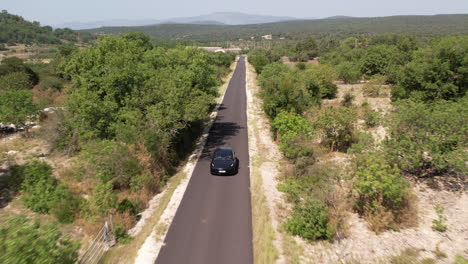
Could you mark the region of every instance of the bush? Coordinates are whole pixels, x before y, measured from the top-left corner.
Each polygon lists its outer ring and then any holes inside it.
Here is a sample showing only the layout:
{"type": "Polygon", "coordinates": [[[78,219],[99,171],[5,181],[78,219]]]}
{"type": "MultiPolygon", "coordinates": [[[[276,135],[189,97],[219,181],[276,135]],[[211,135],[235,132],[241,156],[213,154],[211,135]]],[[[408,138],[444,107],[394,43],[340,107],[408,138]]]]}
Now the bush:
{"type": "MultiPolygon", "coordinates": [[[[265,112],[271,120],[275,119],[276,115],[283,111],[292,112],[299,114],[303,113],[313,102],[313,97],[312,93],[305,84],[305,80],[300,78],[299,74],[286,65],[278,63],[272,63],[265,67],[259,77],[259,83],[261,87],[261,96],[263,100],[263,108],[265,112]]],[[[308,72],[306,70],[300,73],[308,72]]]]}
{"type": "Polygon", "coordinates": [[[0,226],[0,247],[2,254],[0,254],[0,263],[77,263],[79,243],[72,241],[66,237],[63,237],[61,233],[54,224],[47,226],[41,226],[38,222],[32,223],[23,215],[19,215],[8,219],[8,221],[0,226]]]}
{"type": "Polygon", "coordinates": [[[381,75],[375,75],[363,86],[362,91],[364,96],[369,97],[374,97],[387,96],[387,94],[384,90],[384,86],[386,81],[386,77],[381,75]]]}
{"type": "Polygon", "coordinates": [[[96,176],[101,182],[105,183],[111,181],[116,188],[125,189],[130,187],[130,184],[133,177],[137,177],[141,174],[143,169],[138,160],[129,150],[128,146],[114,141],[106,140],[94,140],[84,145],[81,155],[96,172],[96,176]]]}
{"type": "Polygon", "coordinates": [[[390,161],[397,164],[404,171],[419,177],[424,177],[433,175],[437,173],[452,172],[458,174],[462,174],[466,173],[466,163],[468,160],[466,153],[468,124],[466,117],[466,106],[468,103],[468,98],[464,97],[457,102],[441,101],[430,104],[411,102],[413,101],[402,101],[396,105],[397,109],[396,113],[391,117],[390,130],[391,136],[389,140],[384,141],[386,152],[390,161]]]}
{"type": "Polygon", "coordinates": [[[35,160],[24,165],[15,167],[12,171],[12,177],[16,179],[16,184],[20,183],[20,190],[22,194],[22,199],[26,207],[27,207],[33,211],[43,213],[53,213],[61,223],[66,223],[73,222],[75,215],[79,210],[79,200],[73,196],[68,188],[64,183],[60,184],[52,175],[51,167],[47,163],[35,160]]]}
{"type": "Polygon", "coordinates": [[[57,186],[54,193],[54,200],[51,209],[51,213],[55,215],[60,223],[71,223],[75,220],[75,215],[79,212],[80,202],[77,198],[72,195],[69,189],[66,185],[62,183],[57,186]]]}
{"type": "Polygon", "coordinates": [[[105,183],[101,183],[97,184],[94,188],[91,196],[87,204],[88,208],[88,212],[91,216],[98,215],[106,215],[110,213],[114,209],[117,207],[117,196],[114,192],[112,182],[108,181],[110,182],[105,183]]]}
{"type": "Polygon", "coordinates": [[[466,93],[468,85],[468,71],[466,70],[468,63],[466,56],[468,49],[468,36],[451,36],[434,40],[428,48],[414,51],[412,55],[414,59],[403,67],[396,79],[397,84],[392,88],[392,99],[396,100],[410,98],[417,101],[431,101],[439,99],[451,100],[463,97],[466,93]]]}
{"type": "Polygon", "coordinates": [[[263,68],[271,62],[267,56],[265,55],[257,54],[259,55],[250,55],[248,59],[248,60],[252,65],[257,73],[260,74],[263,70],[263,68]]]}
{"type": "Polygon", "coordinates": [[[447,226],[446,224],[447,218],[443,215],[444,211],[444,209],[442,206],[438,205],[436,205],[435,208],[434,208],[438,216],[438,219],[433,220],[433,222],[432,229],[440,232],[444,232],[447,230],[447,226]]]}
{"type": "Polygon", "coordinates": [[[294,206],[293,212],[290,218],[288,218],[284,224],[285,228],[289,232],[293,235],[297,235],[303,238],[308,240],[329,239],[332,237],[333,231],[329,230],[328,225],[328,210],[325,204],[317,200],[309,199],[298,204],[294,206]]]}
{"type": "Polygon", "coordinates": [[[380,124],[380,120],[381,118],[380,113],[371,109],[367,108],[364,112],[364,119],[366,126],[370,128],[373,127],[377,126],[380,124]]]}
{"type": "Polygon", "coordinates": [[[304,62],[300,62],[295,65],[297,69],[301,70],[305,70],[306,68],[306,64],[304,62]]]}
{"type": "Polygon", "coordinates": [[[353,143],[348,150],[348,153],[353,154],[362,154],[371,150],[374,145],[374,140],[373,136],[369,133],[362,132],[358,132],[356,136],[356,142],[353,143]]]}
{"type": "Polygon", "coordinates": [[[323,113],[320,114],[314,124],[314,126],[322,131],[322,144],[326,145],[332,150],[346,151],[347,148],[352,144],[355,126],[357,119],[356,113],[354,109],[345,107],[336,108],[334,107],[329,107],[324,109],[323,113]]]}
{"type": "Polygon", "coordinates": [[[356,199],[355,207],[360,214],[375,214],[381,205],[386,209],[391,211],[394,215],[398,215],[401,209],[405,206],[406,200],[405,200],[409,193],[409,183],[400,175],[400,171],[397,167],[389,165],[385,159],[381,155],[374,154],[367,157],[359,162],[354,172],[354,178],[353,189],[357,196],[356,199]]]}
{"type": "Polygon", "coordinates": [[[338,77],[346,83],[354,83],[358,82],[362,75],[358,65],[354,63],[350,62],[343,62],[336,67],[338,75],[338,77]]]}
{"type": "Polygon", "coordinates": [[[5,90],[20,90],[31,89],[32,87],[32,83],[29,77],[29,75],[23,72],[13,72],[0,77],[0,91],[5,90]]]}
{"type": "Polygon", "coordinates": [[[121,226],[117,225],[114,229],[113,231],[116,239],[118,243],[126,244],[130,242],[132,238],[133,237],[130,237],[125,229],[121,226]]]}
{"type": "Polygon", "coordinates": [[[355,98],[356,97],[349,92],[347,92],[344,96],[342,101],[341,102],[341,106],[348,107],[352,106],[353,104],[353,102],[355,98]]]}
{"type": "Polygon", "coordinates": [[[334,83],[335,79],[337,78],[337,74],[334,68],[328,65],[321,64],[317,65],[313,65],[305,71],[303,73],[305,77],[303,77],[306,81],[311,79],[315,81],[318,85],[320,90],[320,94],[321,98],[332,99],[336,97],[337,87],[334,83]]]}
{"type": "Polygon", "coordinates": [[[35,160],[22,166],[22,168],[19,172],[23,180],[21,185],[22,199],[25,205],[33,211],[43,213],[49,213],[55,200],[55,190],[57,186],[57,180],[51,176],[52,172],[51,167],[47,163],[35,160]]]}
{"type": "Polygon", "coordinates": [[[288,159],[294,159],[305,156],[311,156],[313,152],[312,148],[304,144],[310,137],[312,132],[312,128],[310,122],[299,115],[293,113],[281,112],[274,120],[272,124],[272,129],[274,130],[275,134],[280,140],[280,149],[288,159]]]}

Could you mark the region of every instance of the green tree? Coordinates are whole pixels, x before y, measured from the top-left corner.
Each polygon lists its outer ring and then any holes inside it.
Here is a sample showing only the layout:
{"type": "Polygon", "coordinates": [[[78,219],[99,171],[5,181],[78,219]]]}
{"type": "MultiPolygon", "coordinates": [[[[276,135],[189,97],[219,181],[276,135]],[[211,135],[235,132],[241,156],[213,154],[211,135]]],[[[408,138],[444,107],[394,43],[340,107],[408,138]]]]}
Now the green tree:
{"type": "Polygon", "coordinates": [[[312,37],[309,37],[301,41],[296,44],[296,52],[299,54],[303,54],[302,60],[308,61],[306,60],[312,59],[318,55],[318,48],[316,40],[312,37]]]}
{"type": "Polygon", "coordinates": [[[338,77],[346,83],[356,83],[360,79],[362,75],[360,71],[359,66],[351,62],[343,62],[337,66],[337,69],[338,77]]]}
{"type": "Polygon", "coordinates": [[[392,90],[392,96],[393,100],[409,98],[421,101],[430,101],[438,99],[443,99],[447,100],[459,98],[465,95],[468,88],[468,37],[464,36],[458,37],[445,37],[433,42],[429,48],[415,51],[413,54],[414,59],[406,65],[405,65],[396,79],[397,83],[392,90]]]}
{"type": "Polygon", "coordinates": [[[368,48],[366,54],[363,58],[361,68],[361,72],[368,75],[384,74],[388,71],[388,67],[398,63],[401,59],[401,54],[398,49],[394,46],[384,45],[376,45],[368,48]]]}
{"type": "Polygon", "coordinates": [[[255,54],[253,55],[249,55],[249,59],[248,60],[252,65],[257,73],[260,74],[265,66],[271,63],[269,59],[266,55],[259,54],[255,55],[255,54]]]}
{"type": "Polygon", "coordinates": [[[0,121],[4,123],[11,123],[25,127],[27,131],[26,121],[27,122],[33,119],[33,115],[37,112],[38,106],[32,102],[33,93],[31,91],[23,90],[7,90],[3,92],[0,91],[0,121]]]}
{"type": "Polygon", "coordinates": [[[468,159],[465,149],[468,143],[466,136],[468,132],[467,112],[466,107],[468,100],[465,96],[457,102],[441,101],[432,104],[428,104],[404,100],[396,104],[397,110],[391,119],[390,126],[391,138],[384,142],[388,159],[397,164],[404,171],[412,174],[418,177],[423,177],[432,175],[436,173],[453,172],[459,174],[466,173],[466,163],[468,159]]]}
{"type": "Polygon", "coordinates": [[[334,150],[346,151],[347,148],[352,144],[354,136],[355,126],[357,119],[356,113],[353,108],[345,107],[326,107],[323,111],[318,117],[316,121],[314,122],[314,126],[322,131],[322,143],[334,150]]]}
{"type": "Polygon", "coordinates": [[[2,76],[0,76],[0,92],[3,90],[21,90],[28,89],[32,88],[32,84],[28,74],[27,74],[23,72],[13,72],[2,76]]]}
{"type": "Polygon", "coordinates": [[[24,64],[23,60],[20,59],[16,57],[10,57],[2,60],[0,66],[0,76],[6,75],[10,73],[21,72],[26,73],[29,77],[31,84],[34,85],[38,84],[39,80],[39,79],[37,75],[29,66],[24,64]]]}

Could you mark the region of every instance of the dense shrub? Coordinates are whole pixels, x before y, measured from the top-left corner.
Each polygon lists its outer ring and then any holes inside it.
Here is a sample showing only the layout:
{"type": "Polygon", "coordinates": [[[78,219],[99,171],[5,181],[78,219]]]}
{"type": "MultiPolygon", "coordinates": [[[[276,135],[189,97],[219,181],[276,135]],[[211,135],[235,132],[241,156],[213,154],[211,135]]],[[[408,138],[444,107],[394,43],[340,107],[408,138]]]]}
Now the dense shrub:
{"type": "Polygon", "coordinates": [[[392,98],[395,100],[409,98],[420,101],[431,101],[437,99],[455,99],[464,96],[468,87],[468,60],[466,55],[468,52],[468,36],[460,36],[458,37],[445,37],[434,41],[429,48],[417,50],[413,52],[414,59],[402,68],[401,72],[396,79],[397,83],[392,90],[392,98]]]}
{"type": "Polygon", "coordinates": [[[384,74],[388,71],[388,67],[392,66],[395,64],[399,63],[400,58],[402,55],[395,46],[392,46],[383,44],[381,45],[376,45],[369,47],[364,57],[363,58],[361,68],[361,72],[367,75],[384,74]]]}
{"type": "Polygon", "coordinates": [[[13,72],[2,76],[0,76],[0,91],[5,90],[17,90],[28,89],[32,88],[32,84],[28,74],[27,74],[23,72],[13,72]]]}
{"type": "Polygon", "coordinates": [[[326,107],[323,111],[318,117],[316,121],[314,122],[314,126],[322,132],[322,143],[330,148],[330,149],[335,150],[345,151],[350,146],[353,141],[353,137],[355,128],[355,124],[357,120],[355,109],[346,107],[326,107]]]}
{"type": "Polygon", "coordinates": [[[136,177],[144,171],[138,160],[129,150],[128,146],[114,141],[104,140],[95,140],[87,143],[81,152],[81,157],[88,162],[89,166],[93,168],[96,172],[96,177],[102,182],[106,182],[111,181],[116,188],[125,189],[129,187],[133,177],[136,177]]]}
{"type": "Polygon", "coordinates": [[[261,94],[263,101],[263,108],[267,115],[273,120],[275,119],[276,115],[282,111],[293,112],[300,114],[307,109],[310,104],[310,99],[311,95],[307,88],[303,85],[300,85],[300,80],[298,75],[286,65],[278,63],[274,63],[266,66],[259,77],[259,82],[262,89],[261,94]]]}
{"type": "Polygon", "coordinates": [[[31,69],[29,65],[25,64],[24,63],[22,59],[15,57],[10,57],[2,60],[0,64],[0,76],[9,75],[7,74],[14,73],[24,73],[28,75],[30,82],[31,85],[35,85],[38,83],[39,79],[37,74],[31,69]]]}
{"type": "Polygon", "coordinates": [[[31,121],[32,117],[38,111],[38,107],[33,101],[33,92],[26,90],[16,90],[12,89],[4,91],[5,92],[0,91],[0,123],[12,123],[18,126],[26,127],[27,130],[26,122],[31,121]]]}
{"type": "Polygon", "coordinates": [[[355,141],[350,147],[347,151],[348,153],[353,154],[361,154],[365,153],[369,151],[373,148],[375,143],[374,140],[373,136],[369,133],[362,132],[358,132],[355,137],[355,141]]]}
{"type": "Polygon", "coordinates": [[[404,206],[406,202],[406,198],[409,192],[409,183],[402,177],[399,169],[395,166],[389,165],[385,159],[379,155],[370,155],[359,161],[353,175],[354,176],[353,189],[357,196],[355,207],[362,214],[374,214],[379,207],[382,206],[396,215],[404,206]]]}
{"type": "Polygon", "coordinates": [[[364,110],[364,119],[366,126],[370,128],[373,127],[377,126],[380,124],[380,120],[381,118],[380,113],[376,111],[369,108],[368,108],[364,110]]]}
{"type": "Polygon", "coordinates": [[[259,82],[262,89],[261,94],[263,101],[263,108],[267,115],[273,120],[280,111],[293,112],[301,114],[312,105],[316,105],[320,103],[320,98],[333,98],[336,94],[337,87],[333,82],[335,74],[334,69],[326,65],[309,67],[305,70],[292,69],[286,65],[278,63],[273,63],[266,66],[259,78],[259,82]]]}
{"type": "Polygon", "coordinates": [[[95,186],[93,190],[92,195],[88,201],[85,208],[90,216],[101,215],[107,215],[113,210],[117,208],[117,197],[116,193],[113,189],[112,181],[111,183],[110,181],[105,183],[100,183],[95,186]]]}
{"type": "Polygon", "coordinates": [[[66,185],[57,181],[52,175],[52,169],[47,163],[39,161],[33,161],[21,166],[16,166],[12,171],[12,176],[15,180],[15,185],[20,185],[19,189],[22,194],[22,199],[26,207],[36,212],[45,213],[53,213],[60,222],[68,223],[73,221],[79,209],[79,200],[75,197],[72,194],[66,185]]]}
{"type": "Polygon", "coordinates": [[[404,171],[420,177],[446,172],[466,173],[466,163],[468,159],[466,153],[468,128],[467,111],[466,107],[468,100],[465,96],[457,102],[441,101],[430,104],[411,102],[413,101],[403,101],[397,104],[397,111],[393,116],[390,123],[391,138],[385,142],[385,149],[390,160],[395,163],[404,171]]]}
{"type": "Polygon", "coordinates": [[[55,191],[57,187],[57,180],[51,176],[52,172],[50,165],[44,162],[34,161],[24,165],[19,173],[20,173],[23,180],[21,186],[22,198],[26,206],[35,212],[48,213],[52,207],[52,205],[55,200],[55,191]]]}
{"type": "Polygon", "coordinates": [[[348,92],[343,96],[343,100],[340,102],[341,106],[348,107],[349,107],[353,105],[353,100],[354,102],[355,97],[352,93],[348,92]]]}
{"type": "Polygon", "coordinates": [[[23,215],[19,215],[11,218],[0,226],[0,247],[1,251],[0,258],[0,263],[19,263],[23,264],[30,263],[77,263],[79,244],[63,236],[55,225],[41,226],[38,222],[32,223],[23,215]]]}
{"type": "Polygon", "coordinates": [[[319,96],[319,99],[324,98],[331,99],[336,97],[337,87],[334,83],[335,79],[337,78],[337,74],[334,68],[328,65],[312,65],[308,70],[303,73],[303,77],[306,81],[309,80],[314,80],[318,85],[320,92],[319,94],[311,93],[315,96],[319,96]]]}
{"type": "Polygon", "coordinates": [[[328,227],[328,210],[325,204],[317,200],[309,199],[295,205],[291,217],[287,219],[284,225],[287,231],[294,235],[297,235],[305,239],[309,240],[326,239],[330,239],[333,233],[328,227]]]}
{"type": "Polygon", "coordinates": [[[264,67],[270,63],[271,63],[270,59],[265,55],[261,54],[252,54],[254,55],[249,55],[248,61],[251,63],[257,73],[260,74],[263,70],[264,67]]]}
{"type": "Polygon", "coordinates": [[[346,61],[340,64],[336,67],[337,71],[338,77],[346,83],[354,83],[358,82],[362,75],[358,64],[357,66],[355,63],[346,61]]]}
{"type": "Polygon", "coordinates": [[[313,152],[312,148],[304,144],[311,137],[312,131],[312,127],[309,121],[305,119],[299,115],[293,113],[281,112],[274,120],[272,124],[272,128],[276,135],[280,141],[280,149],[284,154],[287,158],[294,159],[304,156],[311,156],[313,152]]]}

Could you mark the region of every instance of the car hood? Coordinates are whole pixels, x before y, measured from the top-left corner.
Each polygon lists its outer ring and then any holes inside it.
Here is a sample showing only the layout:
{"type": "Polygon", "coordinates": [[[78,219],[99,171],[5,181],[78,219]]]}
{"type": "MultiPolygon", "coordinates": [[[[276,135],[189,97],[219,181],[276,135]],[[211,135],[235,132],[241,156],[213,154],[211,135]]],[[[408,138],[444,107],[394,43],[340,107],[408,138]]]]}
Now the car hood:
{"type": "Polygon", "coordinates": [[[216,160],[211,162],[214,164],[214,168],[217,168],[226,169],[230,168],[233,163],[234,165],[234,161],[230,160],[216,160]]]}

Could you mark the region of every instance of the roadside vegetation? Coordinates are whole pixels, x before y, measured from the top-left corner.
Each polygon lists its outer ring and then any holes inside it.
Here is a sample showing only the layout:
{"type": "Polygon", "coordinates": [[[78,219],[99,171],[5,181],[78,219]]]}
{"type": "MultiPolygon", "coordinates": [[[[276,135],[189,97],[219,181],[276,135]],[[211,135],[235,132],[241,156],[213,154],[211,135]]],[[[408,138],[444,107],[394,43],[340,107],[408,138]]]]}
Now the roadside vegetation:
{"type": "MultiPolygon", "coordinates": [[[[80,49],[71,44],[58,46],[54,61],[48,64],[28,64],[17,58],[4,59],[0,66],[0,77],[6,80],[0,84],[0,122],[27,128],[31,121],[38,122],[41,127],[30,132],[28,140],[42,140],[47,146],[47,153],[39,156],[30,156],[15,165],[15,160],[2,155],[2,163],[7,162],[7,181],[4,186],[15,196],[19,196],[19,202],[32,212],[50,216],[48,222],[57,222],[54,226],[61,228],[71,224],[82,228],[83,235],[94,236],[104,222],[112,214],[118,242],[128,242],[127,230],[133,227],[139,218],[139,213],[147,207],[149,200],[165,186],[169,178],[175,174],[180,164],[192,150],[196,139],[200,134],[215,103],[221,79],[228,73],[235,56],[230,54],[211,53],[201,50],[182,47],[170,48],[155,47],[144,34],[133,33],[118,37],[104,36],[87,49],[80,49]],[[51,111],[38,110],[56,103],[43,94],[47,91],[53,91],[65,97],[51,111]]],[[[63,239],[71,263],[76,259],[79,246],[55,229],[42,232],[39,226],[31,225],[39,237],[49,243],[59,245],[63,239]],[[51,240],[49,234],[52,230],[56,240],[51,240]]],[[[7,239],[12,243],[4,246],[8,252],[14,252],[20,243],[11,238],[16,227],[12,226],[0,231],[0,240],[7,239]]],[[[65,257],[56,262],[51,256],[44,261],[59,263],[70,262],[65,257]]],[[[17,223],[16,217],[8,220],[2,216],[1,221],[17,223]]],[[[27,259],[25,254],[16,257],[27,259]]],[[[34,221],[26,218],[23,222],[34,221]]]]}
{"type": "MultiPolygon", "coordinates": [[[[258,73],[264,112],[270,119],[272,133],[289,164],[283,167],[283,176],[278,189],[285,193],[286,200],[292,205],[289,215],[284,221],[283,226],[289,233],[310,241],[325,240],[331,241],[340,240],[347,236],[347,220],[349,213],[354,212],[366,220],[370,229],[377,233],[413,227],[418,224],[417,199],[413,191],[413,183],[439,176],[457,178],[459,182],[466,182],[467,142],[467,70],[468,36],[451,36],[429,39],[423,39],[408,35],[379,35],[372,37],[350,37],[325,50],[318,45],[297,45],[298,50],[289,49],[289,54],[307,54],[305,62],[318,54],[320,63],[289,63],[280,57],[288,54],[274,49],[266,50],[253,50],[249,60],[258,73]],[[357,104],[352,93],[343,94],[341,103],[331,103],[337,94],[336,79],[348,84],[363,82],[362,91],[364,98],[392,98],[392,107],[383,111],[370,107],[368,103],[357,104]],[[376,127],[382,127],[387,135],[377,139],[372,133],[376,127]]],[[[433,221],[433,229],[442,232],[447,229],[443,208],[439,206],[435,209],[439,217],[433,221]]],[[[301,61],[301,55],[293,60],[301,61]]]]}

